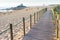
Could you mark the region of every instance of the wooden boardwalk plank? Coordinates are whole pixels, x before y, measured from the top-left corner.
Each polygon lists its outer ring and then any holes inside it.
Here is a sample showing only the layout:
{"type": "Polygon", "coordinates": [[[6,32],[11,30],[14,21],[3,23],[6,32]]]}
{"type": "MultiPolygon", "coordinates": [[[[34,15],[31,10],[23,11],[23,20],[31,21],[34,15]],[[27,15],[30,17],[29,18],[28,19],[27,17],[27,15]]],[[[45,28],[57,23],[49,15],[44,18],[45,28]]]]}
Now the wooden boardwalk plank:
{"type": "Polygon", "coordinates": [[[41,19],[37,22],[39,23],[35,24],[29,32],[29,33],[24,36],[23,40],[53,40],[54,34],[53,36],[54,32],[54,28],[55,28],[53,24],[52,15],[50,14],[51,12],[51,10],[49,10],[45,13],[44,14],[42,18],[41,16],[41,19]]]}

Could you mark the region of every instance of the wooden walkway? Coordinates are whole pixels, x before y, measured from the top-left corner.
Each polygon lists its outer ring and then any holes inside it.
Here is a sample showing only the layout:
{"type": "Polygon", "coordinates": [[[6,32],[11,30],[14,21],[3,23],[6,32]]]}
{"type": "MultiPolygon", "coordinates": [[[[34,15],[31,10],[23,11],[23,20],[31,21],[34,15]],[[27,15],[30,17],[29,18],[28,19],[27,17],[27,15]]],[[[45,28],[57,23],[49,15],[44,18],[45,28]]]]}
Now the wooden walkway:
{"type": "Polygon", "coordinates": [[[29,33],[24,36],[23,40],[55,40],[53,39],[55,35],[52,34],[55,34],[54,31],[55,28],[53,22],[51,12],[51,10],[49,10],[45,13],[44,14],[37,23],[33,26],[29,32],[29,33]]]}

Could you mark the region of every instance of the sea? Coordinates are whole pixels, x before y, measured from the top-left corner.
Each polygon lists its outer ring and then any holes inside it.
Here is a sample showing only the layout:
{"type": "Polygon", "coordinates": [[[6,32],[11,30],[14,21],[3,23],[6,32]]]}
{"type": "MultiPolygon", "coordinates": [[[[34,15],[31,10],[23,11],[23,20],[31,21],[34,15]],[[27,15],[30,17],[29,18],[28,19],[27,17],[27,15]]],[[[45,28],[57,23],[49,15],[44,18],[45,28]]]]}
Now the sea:
{"type": "Polygon", "coordinates": [[[0,6],[0,12],[9,12],[14,10],[6,10],[6,8],[1,8],[0,6]]]}
{"type": "Polygon", "coordinates": [[[9,12],[14,10],[1,10],[0,8],[0,12],[9,12]]]}

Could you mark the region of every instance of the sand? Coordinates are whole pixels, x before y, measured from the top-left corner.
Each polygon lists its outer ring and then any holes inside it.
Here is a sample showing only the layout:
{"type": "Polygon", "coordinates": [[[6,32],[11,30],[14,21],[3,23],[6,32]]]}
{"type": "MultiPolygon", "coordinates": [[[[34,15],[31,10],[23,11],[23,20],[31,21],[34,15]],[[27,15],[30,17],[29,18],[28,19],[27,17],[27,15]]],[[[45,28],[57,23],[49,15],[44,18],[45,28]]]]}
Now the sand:
{"type": "MultiPolygon", "coordinates": [[[[20,22],[22,23],[22,19],[23,17],[28,18],[29,18],[30,14],[32,14],[33,16],[33,14],[38,12],[40,10],[44,8],[42,7],[27,7],[27,8],[20,10],[15,10],[10,12],[0,13],[0,33],[5,30],[9,28],[10,26],[9,25],[10,23],[13,24],[13,28],[14,30],[13,31],[14,35],[13,33],[14,37],[14,40],[16,40],[20,39],[20,38],[23,34],[23,29],[22,24],[19,23],[20,22]],[[20,24],[16,25],[18,23],[20,24]],[[39,8],[39,9],[38,10],[38,8],[39,8]],[[14,28],[15,27],[17,28],[14,28]],[[19,32],[18,33],[18,31],[19,31],[19,32]],[[20,36],[20,34],[21,34],[21,35],[20,36]],[[19,36],[19,37],[18,38],[18,36],[19,36]],[[17,37],[17,38],[16,39],[16,37],[17,37]]],[[[0,35],[0,40],[5,40],[3,39],[8,40],[10,39],[10,30],[8,30],[8,31],[3,33],[3,34],[0,35]],[[4,36],[4,34],[5,34],[5,35],[4,36]]],[[[27,25],[28,27],[29,25],[26,24],[28,24],[30,23],[25,24],[27,25]]],[[[31,29],[29,27],[27,28],[31,29]]],[[[27,29],[26,29],[26,30],[30,31],[27,29]]]]}
{"type": "MultiPolygon", "coordinates": [[[[13,23],[17,23],[18,22],[18,20],[20,21],[22,19],[22,17],[28,17],[30,14],[36,13],[38,10],[36,7],[29,7],[29,8],[26,8],[22,10],[16,10],[11,12],[7,12],[5,13],[0,16],[0,28],[2,27],[4,27],[10,23],[14,24],[13,23]]],[[[41,9],[41,8],[39,10],[41,9]]],[[[1,29],[0,29],[1,30],[1,29]]]]}

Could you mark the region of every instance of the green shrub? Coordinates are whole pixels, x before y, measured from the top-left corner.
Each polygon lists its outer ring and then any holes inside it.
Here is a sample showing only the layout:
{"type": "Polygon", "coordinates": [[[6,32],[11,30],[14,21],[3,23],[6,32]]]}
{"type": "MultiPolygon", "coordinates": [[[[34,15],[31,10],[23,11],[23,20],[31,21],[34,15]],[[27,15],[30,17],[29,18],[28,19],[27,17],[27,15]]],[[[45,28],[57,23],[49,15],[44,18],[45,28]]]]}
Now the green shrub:
{"type": "Polygon", "coordinates": [[[60,13],[60,6],[58,6],[53,9],[55,14],[57,12],[59,15],[60,13]]]}

